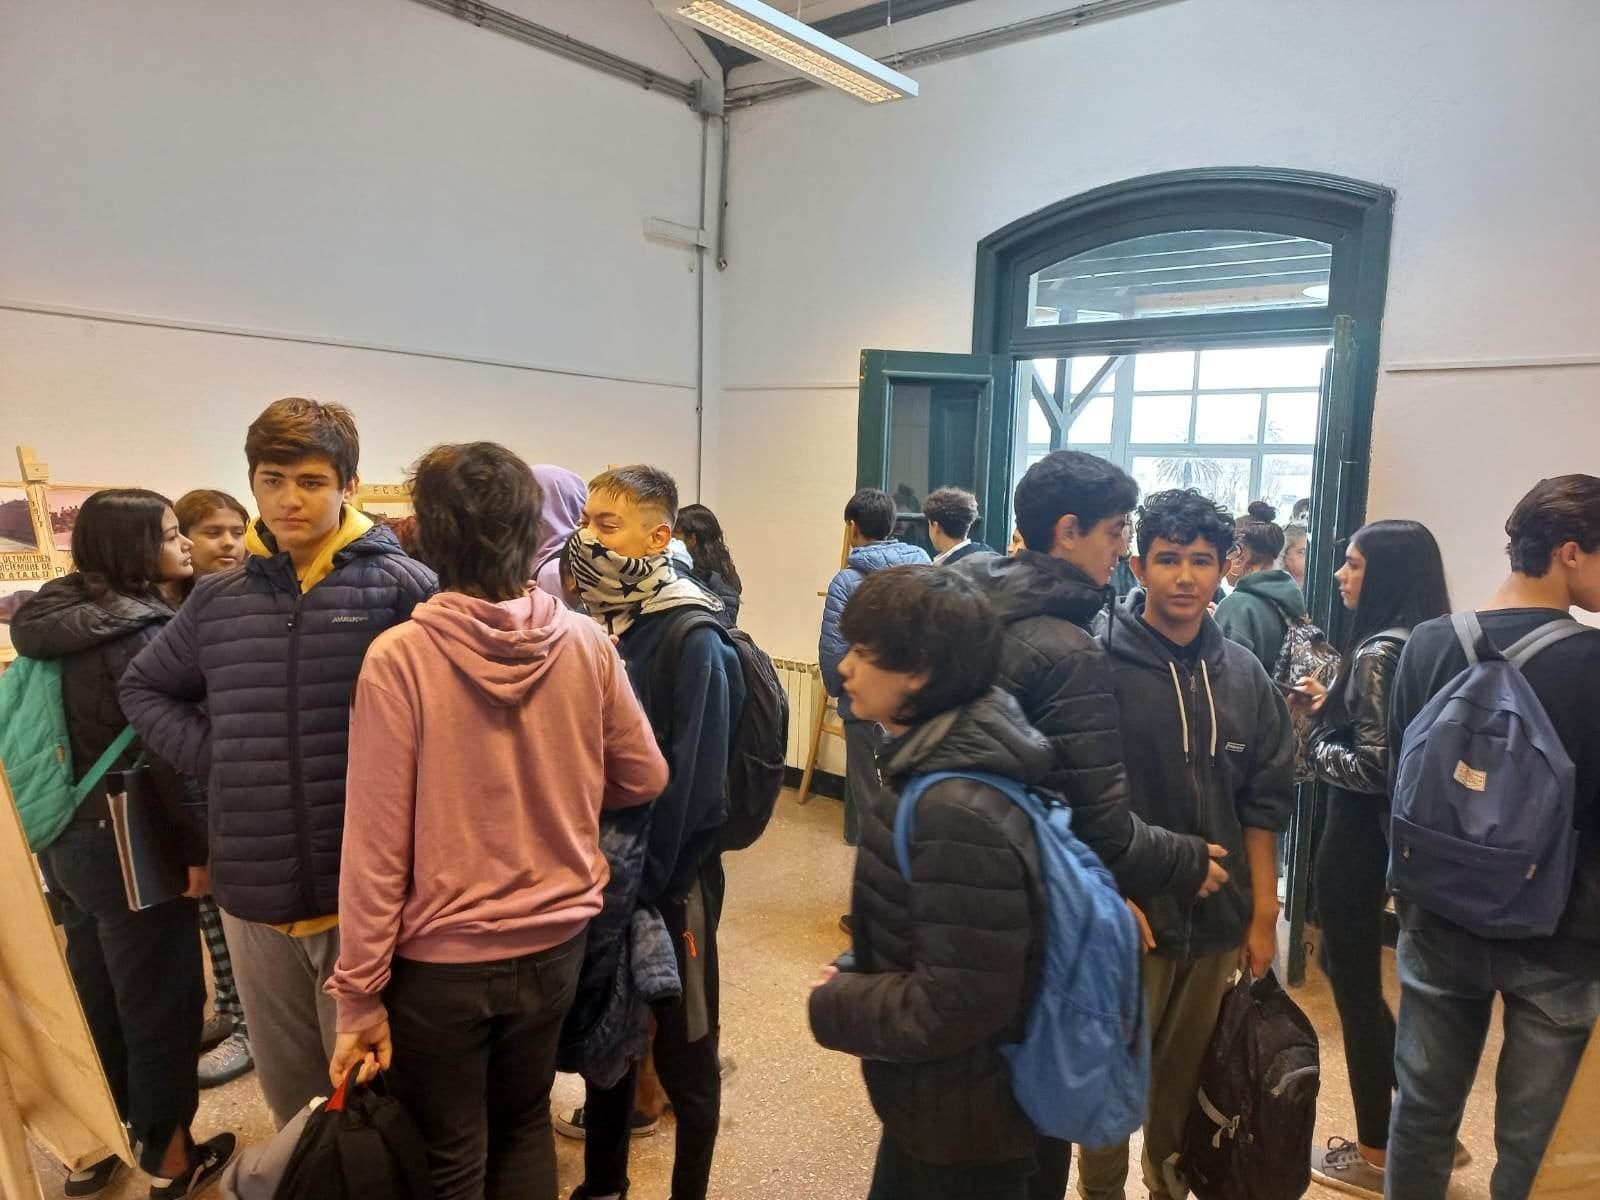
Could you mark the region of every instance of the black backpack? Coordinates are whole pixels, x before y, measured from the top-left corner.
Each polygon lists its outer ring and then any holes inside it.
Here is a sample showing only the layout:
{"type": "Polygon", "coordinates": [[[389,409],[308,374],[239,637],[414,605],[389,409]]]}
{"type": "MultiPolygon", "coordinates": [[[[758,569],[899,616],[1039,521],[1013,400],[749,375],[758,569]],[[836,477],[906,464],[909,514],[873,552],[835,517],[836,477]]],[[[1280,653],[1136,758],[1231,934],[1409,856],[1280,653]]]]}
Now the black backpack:
{"type": "Polygon", "coordinates": [[[1225,998],[1203,1065],[1195,1102],[1187,1123],[1179,1167],[1197,1200],[1296,1200],[1310,1185],[1310,1160],[1320,1079],[1318,1039],[1309,1020],[1270,974],[1253,983],[1246,972],[1225,998]]]}
{"type": "Polygon", "coordinates": [[[434,1200],[425,1144],[418,1129],[399,1101],[388,1095],[380,1075],[367,1085],[354,1082],[354,1069],[329,1101],[309,1115],[275,1192],[273,1200],[434,1200]]]}
{"type": "MultiPolygon", "coordinates": [[[[745,696],[730,743],[725,791],[728,810],[721,834],[721,849],[742,850],[753,844],[767,828],[783,785],[788,735],[789,704],[771,660],[743,630],[725,627],[708,609],[687,606],[678,612],[658,649],[650,685],[652,717],[673,712],[673,689],[684,640],[696,628],[713,628],[737,652],[745,685],[745,696]]],[[[655,731],[664,751],[671,745],[670,723],[660,722],[655,731]]]]}

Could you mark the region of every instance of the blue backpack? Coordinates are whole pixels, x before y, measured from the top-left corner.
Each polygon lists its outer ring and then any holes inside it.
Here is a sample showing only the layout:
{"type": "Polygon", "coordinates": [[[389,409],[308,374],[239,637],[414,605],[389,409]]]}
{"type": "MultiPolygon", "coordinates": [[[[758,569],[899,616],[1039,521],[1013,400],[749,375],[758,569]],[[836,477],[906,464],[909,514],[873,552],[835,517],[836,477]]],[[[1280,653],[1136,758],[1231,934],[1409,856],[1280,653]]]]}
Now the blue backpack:
{"type": "Polygon", "coordinates": [[[895,827],[896,860],[905,879],[911,880],[910,853],[917,802],[929,787],[948,778],[972,779],[1002,792],[1030,816],[1036,837],[1048,911],[1042,970],[1022,1040],[999,1047],[1009,1066],[1015,1098],[1041,1135],[1091,1146],[1115,1145],[1141,1126],[1146,1114],[1151,1059],[1140,973],[1141,953],[1135,921],[1102,862],[1072,834],[1070,809],[1058,803],[1046,803],[1017,781],[983,773],[939,772],[911,778],[902,791],[895,827]]]}
{"type": "Polygon", "coordinates": [[[1393,797],[1389,886],[1393,894],[1485,938],[1545,937],[1553,934],[1567,905],[1578,848],[1574,822],[1575,766],[1521,669],[1543,650],[1588,629],[1571,618],[1558,618],[1533,631],[1502,653],[1487,639],[1475,614],[1463,613],[1451,617],[1469,664],[1413,718],[1404,735],[1393,797]]]}

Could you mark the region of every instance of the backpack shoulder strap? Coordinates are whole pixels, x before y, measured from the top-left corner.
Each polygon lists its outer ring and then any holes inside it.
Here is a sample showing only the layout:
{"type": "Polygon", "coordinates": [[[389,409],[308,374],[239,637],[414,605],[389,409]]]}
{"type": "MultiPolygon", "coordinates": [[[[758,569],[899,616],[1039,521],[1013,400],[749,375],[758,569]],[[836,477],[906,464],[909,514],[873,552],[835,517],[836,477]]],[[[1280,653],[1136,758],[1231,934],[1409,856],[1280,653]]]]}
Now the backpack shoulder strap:
{"type": "Polygon", "coordinates": [[[1520,669],[1546,649],[1573,636],[1589,631],[1589,627],[1570,617],[1554,619],[1532,631],[1510,647],[1504,652],[1507,659],[1520,669]]]}
{"type": "Polygon", "coordinates": [[[1489,640],[1483,630],[1476,612],[1469,611],[1451,614],[1451,622],[1457,637],[1465,652],[1469,669],[1482,661],[1495,661],[1504,657],[1489,640]]]}
{"type": "Polygon", "coordinates": [[[696,628],[711,627],[731,645],[732,641],[725,628],[709,610],[696,606],[685,606],[679,613],[670,617],[671,622],[658,648],[651,668],[649,716],[654,724],[660,715],[671,715],[673,708],[673,690],[685,640],[696,628]]]}
{"type": "Polygon", "coordinates": [[[897,863],[904,879],[911,880],[911,844],[914,833],[916,807],[925,792],[935,784],[952,779],[966,779],[987,785],[1003,793],[1031,814],[1038,805],[1025,785],[1015,780],[983,772],[942,771],[911,777],[904,786],[901,793],[895,821],[894,840],[897,863]]]}
{"type": "Polygon", "coordinates": [[[91,792],[109,772],[116,761],[135,739],[136,731],[131,724],[122,730],[96,761],[74,788],[73,799],[75,807],[82,804],[91,792]]]}

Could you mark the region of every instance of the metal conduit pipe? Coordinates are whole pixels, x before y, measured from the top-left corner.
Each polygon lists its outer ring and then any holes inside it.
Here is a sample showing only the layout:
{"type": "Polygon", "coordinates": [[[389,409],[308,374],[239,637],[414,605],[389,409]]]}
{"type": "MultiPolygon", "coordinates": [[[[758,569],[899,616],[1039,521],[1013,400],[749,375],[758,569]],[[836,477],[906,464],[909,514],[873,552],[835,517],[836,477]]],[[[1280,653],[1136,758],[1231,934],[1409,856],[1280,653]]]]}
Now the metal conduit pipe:
{"type": "MultiPolygon", "coordinates": [[[[1181,0],[1092,0],[1075,8],[1047,14],[917,48],[884,56],[879,60],[885,65],[900,70],[962,56],[1075,28],[1085,24],[1175,3],[1181,0]]],[[[765,84],[755,84],[728,90],[726,106],[743,108],[762,102],[811,90],[819,85],[803,79],[793,79],[765,84]]]]}
{"type": "Polygon", "coordinates": [[[478,26],[517,40],[686,103],[693,103],[696,93],[692,83],[663,75],[655,70],[478,0],[413,0],[415,2],[478,26]]]}

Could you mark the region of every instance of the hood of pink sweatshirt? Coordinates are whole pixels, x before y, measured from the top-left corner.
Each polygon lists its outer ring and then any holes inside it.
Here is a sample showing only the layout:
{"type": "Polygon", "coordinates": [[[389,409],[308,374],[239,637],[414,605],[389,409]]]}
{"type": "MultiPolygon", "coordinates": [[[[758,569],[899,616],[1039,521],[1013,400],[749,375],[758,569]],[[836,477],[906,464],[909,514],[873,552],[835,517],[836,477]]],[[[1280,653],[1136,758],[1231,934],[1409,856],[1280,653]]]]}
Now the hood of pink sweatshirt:
{"type": "Polygon", "coordinates": [[[507,706],[519,705],[559,657],[566,644],[570,627],[559,620],[560,602],[536,588],[518,599],[496,603],[453,592],[440,592],[413,611],[412,622],[426,631],[430,640],[459,673],[492,703],[507,706]]]}

